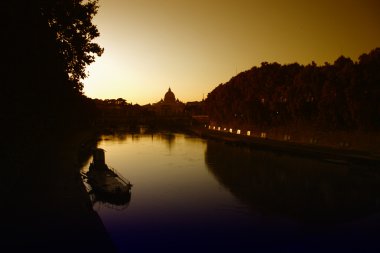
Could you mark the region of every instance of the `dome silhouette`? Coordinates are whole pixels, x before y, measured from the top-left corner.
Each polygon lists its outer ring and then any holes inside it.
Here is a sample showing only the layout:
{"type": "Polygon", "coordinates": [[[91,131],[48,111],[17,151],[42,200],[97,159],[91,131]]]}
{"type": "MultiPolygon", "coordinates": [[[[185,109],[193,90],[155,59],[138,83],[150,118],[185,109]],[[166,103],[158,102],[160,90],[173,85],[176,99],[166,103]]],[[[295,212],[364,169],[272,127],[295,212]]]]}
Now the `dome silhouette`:
{"type": "Polygon", "coordinates": [[[153,104],[152,106],[157,115],[167,117],[179,116],[183,114],[185,106],[185,104],[177,99],[172,91],[170,86],[168,90],[165,94],[163,99],[162,99],[158,102],[153,104]]]}
{"type": "Polygon", "coordinates": [[[175,96],[173,92],[172,92],[170,88],[169,88],[164,97],[164,102],[169,103],[174,103],[175,101],[175,96]]]}

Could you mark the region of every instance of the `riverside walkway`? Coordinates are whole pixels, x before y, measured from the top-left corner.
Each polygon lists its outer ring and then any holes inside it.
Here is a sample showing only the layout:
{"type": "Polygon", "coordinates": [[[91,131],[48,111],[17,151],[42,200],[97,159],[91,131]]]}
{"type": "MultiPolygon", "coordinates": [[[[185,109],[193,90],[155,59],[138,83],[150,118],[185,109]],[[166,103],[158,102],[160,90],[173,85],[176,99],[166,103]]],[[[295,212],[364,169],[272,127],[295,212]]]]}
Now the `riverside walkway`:
{"type": "Polygon", "coordinates": [[[261,133],[255,137],[251,132],[244,133],[239,130],[235,130],[206,125],[203,127],[195,127],[191,129],[192,132],[202,137],[223,141],[237,145],[241,145],[275,152],[280,152],[288,154],[318,159],[322,159],[328,162],[343,163],[357,163],[371,165],[380,166],[380,154],[376,152],[350,149],[328,147],[315,144],[308,144],[293,142],[289,140],[285,140],[283,141],[268,139],[266,133],[261,133]]]}

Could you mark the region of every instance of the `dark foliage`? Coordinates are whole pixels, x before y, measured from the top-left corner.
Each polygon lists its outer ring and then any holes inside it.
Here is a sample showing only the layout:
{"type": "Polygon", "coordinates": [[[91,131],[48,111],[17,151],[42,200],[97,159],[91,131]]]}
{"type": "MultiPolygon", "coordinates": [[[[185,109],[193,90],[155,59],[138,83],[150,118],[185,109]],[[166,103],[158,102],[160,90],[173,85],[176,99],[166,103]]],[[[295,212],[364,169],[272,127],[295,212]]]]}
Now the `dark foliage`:
{"type": "Polygon", "coordinates": [[[53,1],[49,0],[45,0],[41,2],[41,14],[47,21],[51,30],[54,34],[58,45],[59,53],[64,62],[65,71],[69,77],[69,80],[73,83],[73,87],[79,91],[82,91],[83,85],[80,80],[87,77],[85,70],[86,66],[94,62],[96,55],[101,56],[104,50],[97,44],[91,41],[100,35],[96,26],[92,22],[93,15],[96,15],[98,7],[97,4],[97,0],[89,1],[82,4],[83,0],[57,0],[53,1]]]}
{"type": "MultiPolygon", "coordinates": [[[[93,115],[95,106],[93,101],[83,96],[77,76],[83,77],[84,66],[91,62],[91,57],[85,56],[94,50],[90,47],[91,36],[80,41],[78,34],[89,36],[86,29],[94,29],[90,22],[94,12],[88,4],[80,5],[81,1],[37,0],[2,1],[0,10],[2,43],[2,57],[0,97],[2,139],[6,146],[1,153],[1,172],[0,193],[3,197],[0,215],[6,217],[2,223],[3,233],[0,239],[0,244],[3,252],[116,252],[97,215],[93,212],[86,197],[86,191],[80,179],[77,151],[84,136],[79,134],[79,128],[88,127],[93,115]],[[65,9],[66,13],[81,11],[87,8],[87,12],[77,16],[58,17],[52,10],[62,10],[60,4],[73,6],[70,11],[65,9]],[[76,34],[68,28],[77,23],[82,23],[76,34]],[[59,41],[65,36],[65,44],[59,41]],[[58,20],[53,26],[51,20],[58,20]]],[[[94,37],[96,33],[90,32],[94,37]]]]}
{"type": "Polygon", "coordinates": [[[350,59],[342,56],[335,61],[333,65],[327,63],[323,66],[317,66],[314,62],[306,66],[297,64],[281,65],[277,63],[262,63],[261,67],[255,67],[234,77],[227,83],[221,84],[210,93],[206,100],[207,110],[212,120],[222,123],[255,125],[260,126],[279,126],[294,122],[310,123],[324,129],[380,129],[380,47],[367,54],[361,55],[358,62],[354,62],[350,59]]]}
{"type": "Polygon", "coordinates": [[[39,129],[43,131],[53,129],[71,128],[88,123],[93,112],[91,101],[82,95],[82,85],[79,81],[86,76],[84,68],[94,60],[94,54],[101,55],[102,49],[96,44],[92,43],[93,39],[99,35],[98,31],[91,21],[97,10],[97,1],[89,1],[84,4],[78,0],[38,0],[34,1],[24,0],[6,1],[2,6],[3,27],[2,31],[5,44],[3,55],[2,81],[0,98],[3,110],[2,117],[8,131],[21,131],[28,129],[35,130],[39,129]]]}

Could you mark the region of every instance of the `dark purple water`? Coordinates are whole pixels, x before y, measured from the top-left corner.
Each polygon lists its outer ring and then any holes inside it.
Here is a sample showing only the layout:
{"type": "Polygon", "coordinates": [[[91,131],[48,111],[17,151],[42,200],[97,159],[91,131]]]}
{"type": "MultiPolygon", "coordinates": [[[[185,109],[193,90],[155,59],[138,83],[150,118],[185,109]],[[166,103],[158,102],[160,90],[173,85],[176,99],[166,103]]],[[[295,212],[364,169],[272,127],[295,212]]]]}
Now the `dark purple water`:
{"type": "Polygon", "coordinates": [[[127,134],[116,136],[104,136],[98,146],[106,150],[106,161],[109,166],[113,167],[133,184],[131,200],[127,205],[118,206],[103,202],[96,202],[94,206],[115,244],[120,252],[380,252],[380,247],[377,241],[380,234],[380,173],[377,168],[339,163],[333,163],[288,156],[228,145],[221,142],[209,141],[183,134],[162,133],[153,135],[137,134],[127,134]]]}

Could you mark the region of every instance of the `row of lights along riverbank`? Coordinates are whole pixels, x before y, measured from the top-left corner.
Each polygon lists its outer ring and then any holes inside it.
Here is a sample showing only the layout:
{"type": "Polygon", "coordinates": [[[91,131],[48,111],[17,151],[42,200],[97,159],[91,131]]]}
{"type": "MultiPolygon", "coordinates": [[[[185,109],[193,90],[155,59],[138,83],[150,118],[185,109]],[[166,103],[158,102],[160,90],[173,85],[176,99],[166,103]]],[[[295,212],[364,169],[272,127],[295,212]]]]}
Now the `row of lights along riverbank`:
{"type": "MultiPolygon", "coordinates": [[[[242,133],[243,132],[239,129],[234,130],[233,128],[223,128],[219,126],[218,127],[209,125],[205,125],[205,128],[209,128],[207,129],[212,130],[219,131],[228,132],[232,134],[236,134],[241,135],[242,133]]],[[[267,133],[265,132],[261,132],[259,136],[262,138],[267,138],[267,133]]],[[[253,136],[253,132],[249,130],[247,130],[246,133],[247,136],[253,136]]],[[[290,140],[290,136],[289,135],[287,140],[290,140]]]]}

